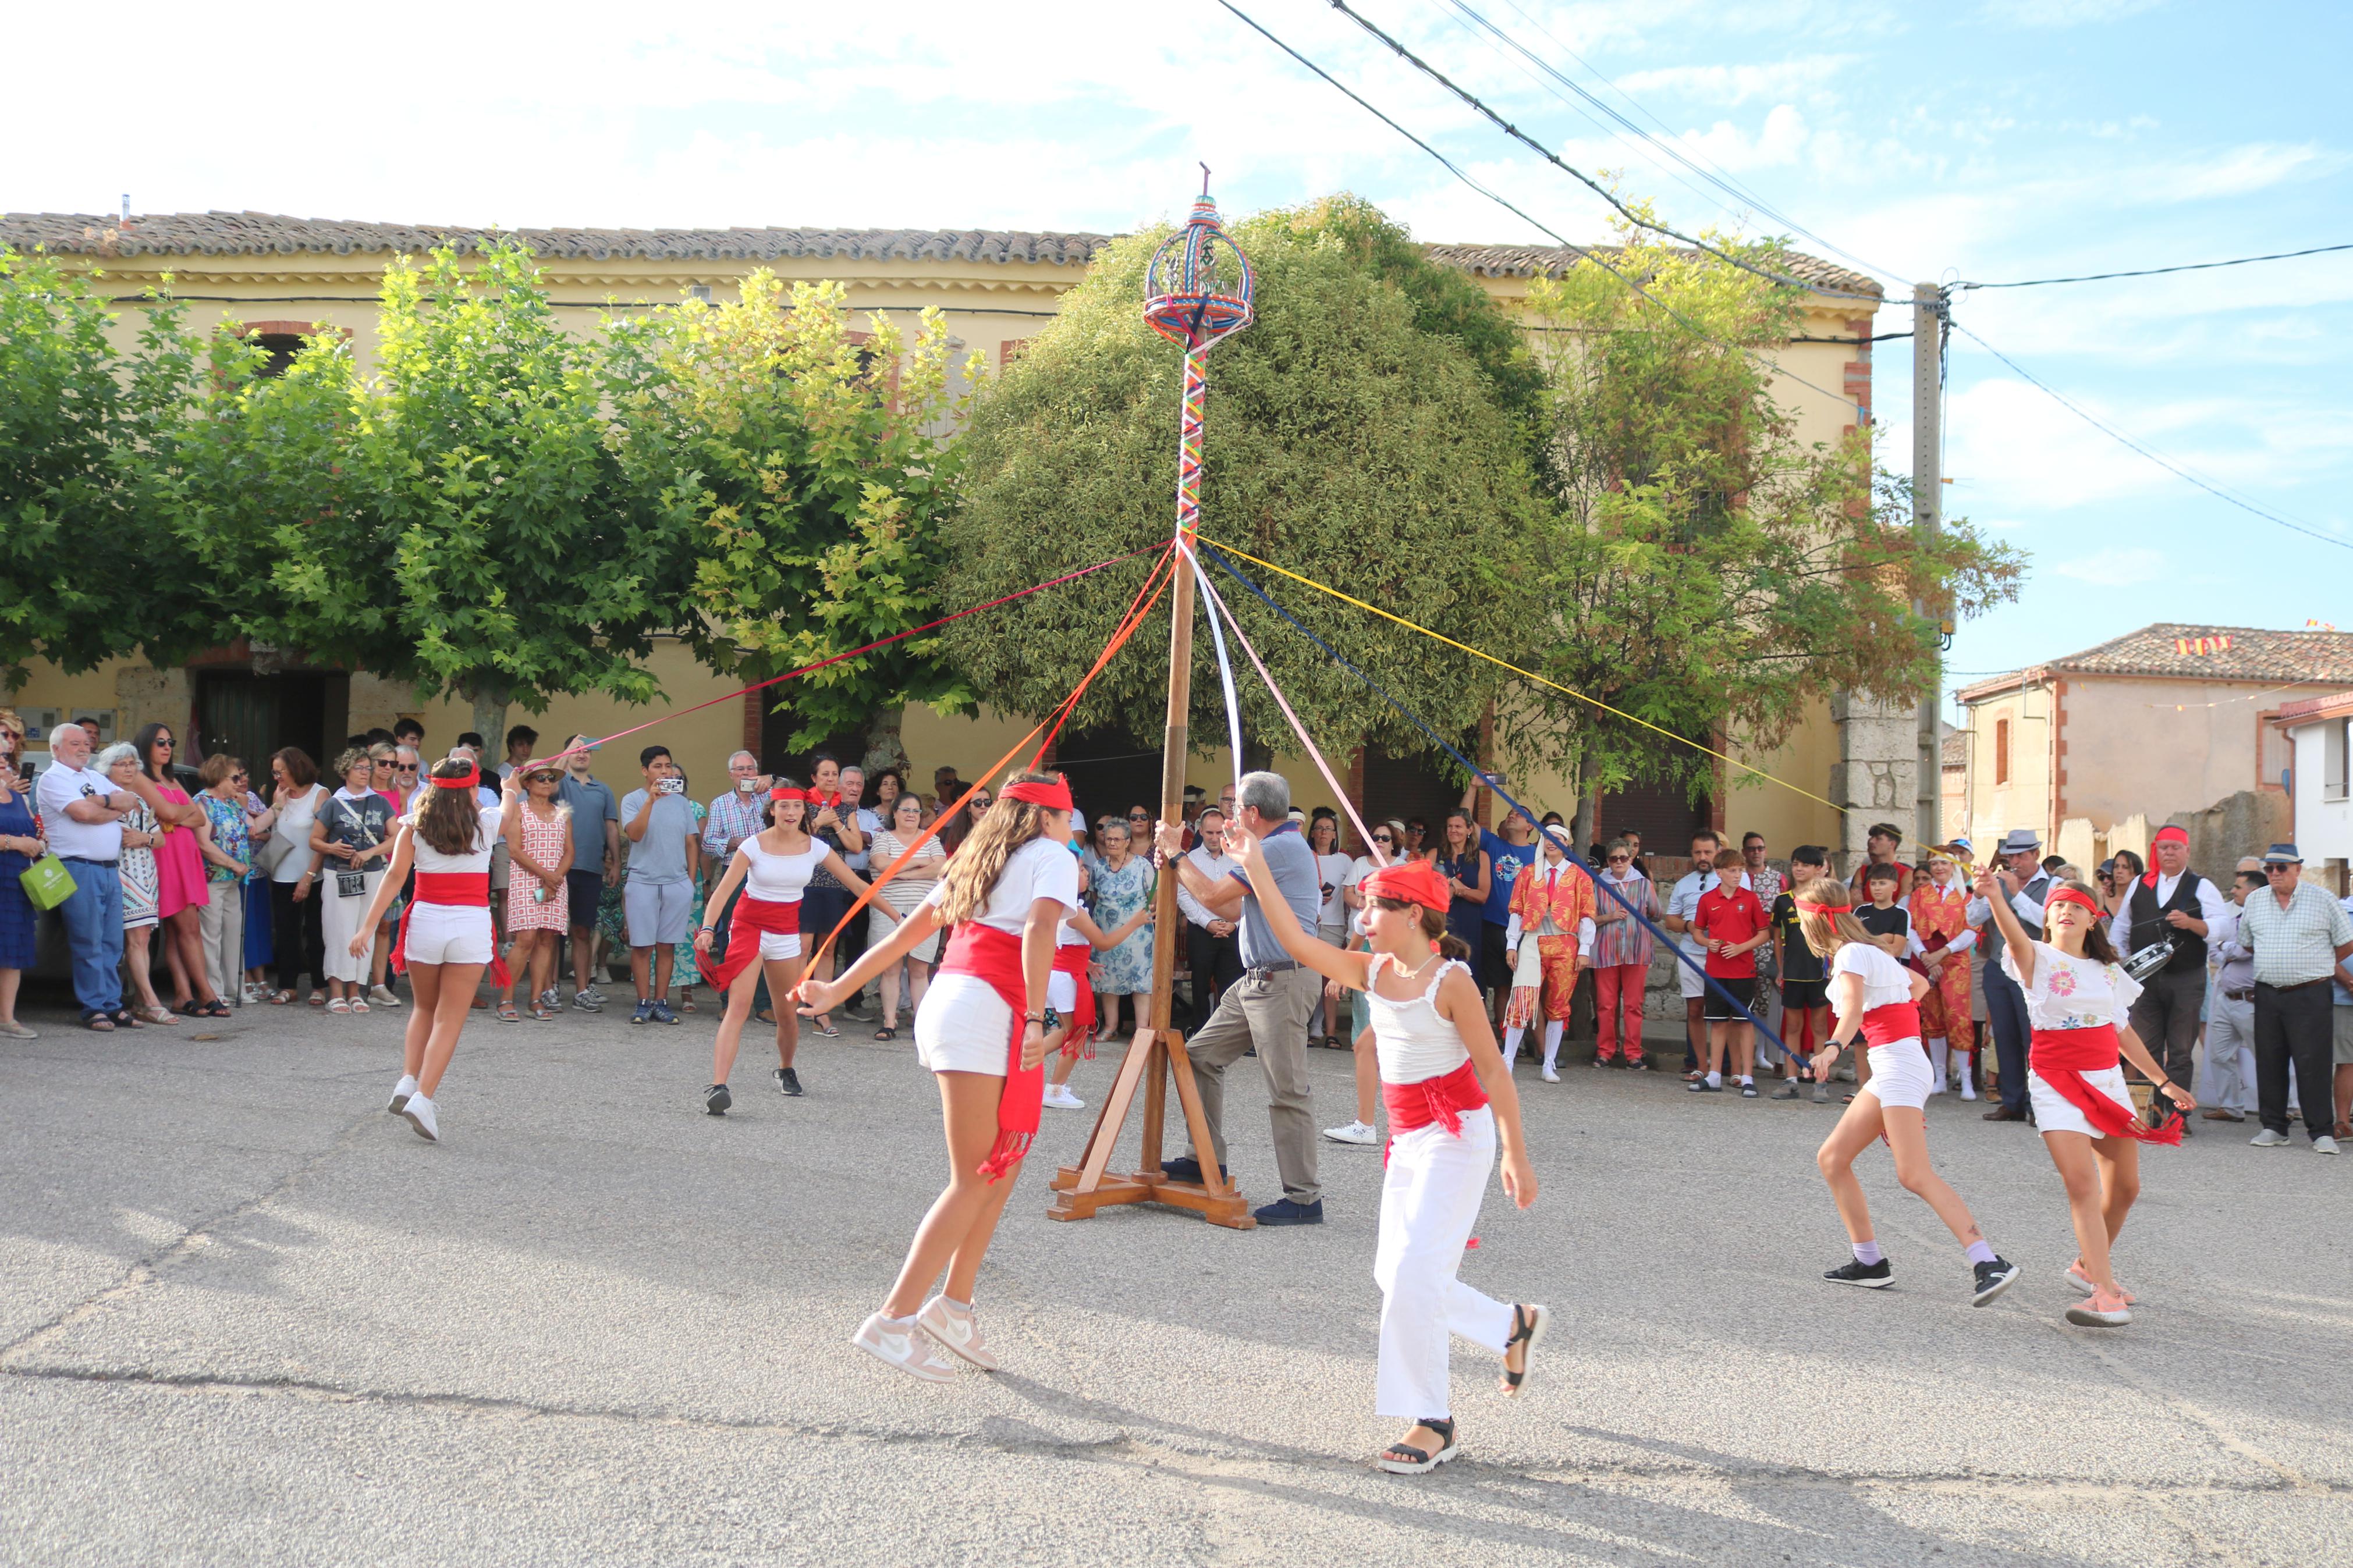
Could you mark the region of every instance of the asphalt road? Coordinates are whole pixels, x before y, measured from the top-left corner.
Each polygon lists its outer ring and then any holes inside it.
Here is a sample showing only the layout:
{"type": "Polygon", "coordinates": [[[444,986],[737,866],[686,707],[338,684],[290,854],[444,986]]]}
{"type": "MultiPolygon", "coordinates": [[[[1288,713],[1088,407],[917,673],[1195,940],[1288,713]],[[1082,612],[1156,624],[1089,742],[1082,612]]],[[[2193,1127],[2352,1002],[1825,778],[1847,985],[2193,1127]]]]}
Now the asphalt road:
{"type": "MultiPolygon", "coordinates": [[[[747,1047],[728,1119],[700,1114],[712,1019],[631,1029],[620,1016],[470,1028],[442,1093],[439,1146],[385,1113],[402,1017],[246,1008],[233,1023],[96,1037],[28,1007],[42,1039],[0,1046],[0,1563],[1475,1563],[1959,1564],[2322,1563],[2353,1551],[2353,1292],[2347,1163],[2208,1133],[2155,1153],[2118,1264],[2144,1308],[2124,1331],[2065,1327],[2067,1212],[2033,1134],[1946,1100],[1932,1107],[1935,1150],[2000,1248],[2028,1270],[2006,1300],[1973,1311],[1958,1250],[1875,1151],[1863,1170],[1899,1284],[1876,1294],[1820,1284],[1844,1241],[1810,1158],[1831,1110],[1683,1095],[1672,1079],[1575,1069],[1556,1088],[1521,1071],[1544,1195],[1524,1215],[1492,1193],[1467,1275],[1497,1295],[1548,1300],[1559,1314],[1525,1400],[1498,1397],[1485,1352],[1457,1347],[1462,1459],[1430,1479],[1384,1477],[1366,1458],[1397,1432],[1371,1415],[1377,1152],[1327,1146],[1325,1226],[1234,1234],[1162,1210],[1050,1224],[1041,1169],[1027,1173],[984,1277],[980,1305],[1006,1370],[924,1386],[850,1350],[846,1340],[883,1292],[944,1169],[934,1090],[908,1050],[855,1025],[802,1052],[807,1099],[778,1098],[747,1047]]],[[[1229,1081],[1230,1133],[1246,1192],[1274,1195],[1261,1083],[1247,1060],[1229,1081]]],[[[1345,1119],[1346,1058],[1314,1060],[1320,1119],[1345,1119]]],[[[1068,1158],[1092,1118],[1050,1111],[1042,1151],[1068,1158]]],[[[1108,1057],[1078,1077],[1091,1102],[1112,1074],[1108,1057]]]]}

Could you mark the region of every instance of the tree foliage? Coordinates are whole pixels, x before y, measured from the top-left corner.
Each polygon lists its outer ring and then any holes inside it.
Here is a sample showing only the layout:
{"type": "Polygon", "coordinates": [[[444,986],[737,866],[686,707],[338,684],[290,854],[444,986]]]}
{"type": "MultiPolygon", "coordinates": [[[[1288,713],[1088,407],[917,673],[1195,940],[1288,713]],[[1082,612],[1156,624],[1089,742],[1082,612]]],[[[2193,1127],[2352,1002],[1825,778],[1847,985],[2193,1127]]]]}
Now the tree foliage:
{"type": "MultiPolygon", "coordinates": [[[[1202,530],[1371,602],[1436,619],[1482,647],[1523,649],[1539,623],[1533,590],[1540,563],[1518,546],[1535,524],[1526,449],[1480,354],[1511,364],[1489,318],[1369,207],[1337,204],[1249,218],[1232,231],[1257,268],[1256,324],[1210,351],[1202,530]]],[[[1168,537],[1172,531],[1182,358],[1141,321],[1144,270],[1165,229],[1116,241],[976,406],[966,437],[965,508],[949,527],[952,602],[975,603],[1168,537]]],[[[1143,576],[1141,562],[947,627],[946,642],[981,697],[1013,712],[1040,714],[1066,696],[1103,645],[1143,576]]],[[[1491,670],[1276,578],[1265,585],[1303,622],[1440,723],[1471,728],[1498,684],[1491,670]]],[[[1387,706],[1212,567],[1209,572],[1321,746],[1345,748],[1361,739],[1418,748],[1423,743],[1387,706]]],[[[1093,684],[1074,725],[1116,724],[1143,738],[1156,730],[1166,690],[1161,637],[1146,633],[1093,684]]],[[[1208,637],[1197,636],[1191,737],[1207,749],[1226,733],[1208,637]]],[[[1289,732],[1262,688],[1242,682],[1246,731],[1280,744],[1289,732]]]]}

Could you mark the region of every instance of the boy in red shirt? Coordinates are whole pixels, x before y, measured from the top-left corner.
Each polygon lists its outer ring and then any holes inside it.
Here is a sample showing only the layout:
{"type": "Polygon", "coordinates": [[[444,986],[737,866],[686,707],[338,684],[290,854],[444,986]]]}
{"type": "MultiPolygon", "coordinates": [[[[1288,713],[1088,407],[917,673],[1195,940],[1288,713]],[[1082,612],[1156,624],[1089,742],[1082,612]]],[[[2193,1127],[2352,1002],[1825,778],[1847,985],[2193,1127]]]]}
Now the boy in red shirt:
{"type": "Polygon", "coordinates": [[[1716,857],[1716,885],[1702,895],[1693,924],[1706,947],[1705,969],[1712,982],[1704,1003],[1709,1035],[1706,1075],[1688,1086],[1692,1092],[1721,1092],[1727,1048],[1744,1098],[1758,1098],[1752,1072],[1753,1038],[1748,1020],[1718,992],[1718,986],[1753,1012],[1757,988],[1756,948],[1770,938],[1769,917],[1755,893],[1744,883],[1742,853],[1727,847],[1716,857]]]}

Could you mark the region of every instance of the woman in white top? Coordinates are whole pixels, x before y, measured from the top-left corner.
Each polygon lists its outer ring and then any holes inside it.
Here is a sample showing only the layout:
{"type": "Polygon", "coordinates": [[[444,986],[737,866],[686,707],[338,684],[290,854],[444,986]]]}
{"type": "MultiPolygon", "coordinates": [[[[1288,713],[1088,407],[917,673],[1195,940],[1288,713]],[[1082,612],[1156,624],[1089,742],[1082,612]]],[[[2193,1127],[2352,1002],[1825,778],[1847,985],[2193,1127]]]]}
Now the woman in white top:
{"type": "MultiPolygon", "coordinates": [[[[925,816],[920,796],[900,794],[892,804],[885,828],[875,835],[870,866],[877,878],[899,862],[912,846],[917,846],[906,863],[880,883],[869,913],[869,946],[887,942],[894,928],[931,893],[946,862],[946,853],[934,837],[918,844],[925,816]]],[[[938,956],[939,936],[935,930],[909,950],[902,963],[892,965],[881,976],[880,987],[883,1017],[873,1037],[886,1042],[897,1038],[902,969],[905,971],[909,1013],[919,1009],[929,984],[931,965],[938,956]]]]}
{"type": "Polygon", "coordinates": [[[1503,1188],[1521,1209],[1534,1203],[1538,1186],[1523,1136],[1515,1089],[1497,1046],[1479,987],[1463,961],[1470,949],[1445,930],[1451,890],[1434,867],[1417,859],[1389,866],[1363,879],[1370,952],[1343,952],[1303,929],[1278,887],[1260,840],[1236,824],[1228,829],[1229,850],[1242,859],[1269,929],[1295,962],[1346,986],[1366,990],[1392,1133],[1384,1181],[1375,1276],[1384,1293],[1376,1395],[1377,1413],[1414,1423],[1409,1432],[1375,1460],[1385,1470],[1412,1474],[1435,1468],[1459,1451],[1450,1402],[1449,1335],[1458,1335],[1503,1355],[1504,1394],[1522,1393],[1530,1360],[1549,1320],[1545,1306],[1495,1301],[1460,1280],[1456,1273],[1501,1142],[1503,1188]]]}
{"type": "Polygon", "coordinates": [[[480,767],[470,753],[463,751],[436,764],[411,813],[398,820],[392,858],[345,949],[354,958],[365,956],[385,910],[415,868],[417,898],[406,913],[392,963],[410,974],[414,1000],[404,1035],[404,1072],[396,1086],[387,1109],[407,1120],[419,1137],[438,1142],[437,1094],[486,968],[502,984],[504,972],[497,964],[488,888],[491,855],[522,796],[520,777],[505,780],[502,806],[487,808],[479,802],[480,767]]]}
{"type": "Polygon", "coordinates": [[[328,999],[324,973],[322,906],[315,889],[320,857],[310,847],[316,814],[329,797],[329,791],[317,782],[316,763],[300,748],[286,747],[270,759],[274,823],[265,855],[277,858],[269,866],[273,955],[278,987],[267,1000],[280,1006],[294,1002],[302,972],[308,968],[313,979],[310,1005],[323,1007],[328,999]]]}
{"type": "Polygon", "coordinates": [[[837,979],[804,982],[794,995],[803,1014],[815,1016],[856,992],[935,931],[954,928],[948,949],[914,1020],[918,1058],[934,1073],[940,1095],[950,1162],[949,1182],[920,1224],[891,1293],[854,1335],[852,1344],[919,1378],[940,1383],[954,1374],[931,1341],[987,1371],[997,1365],[981,1335],[973,1307],[977,1273],[1041,1115],[1045,1056],[1062,1023],[1047,1001],[1058,928],[1079,910],[1078,863],[1068,848],[1072,808],[1067,784],[1054,774],[1018,774],[958,847],[937,888],[891,935],[837,979]],[[923,1299],[944,1268],[942,1293],[923,1299]]]}
{"type": "MultiPolygon", "coordinates": [[[[764,971],[771,997],[786,995],[801,981],[807,955],[827,933],[797,931],[797,910],[814,876],[821,867],[855,895],[868,887],[832,847],[806,830],[812,795],[786,780],[774,786],[765,816],[766,826],[739,846],[720,882],[705,902],[705,910],[724,910],[740,883],[745,897],[737,902],[729,934],[728,962],[706,976],[723,989],[724,1011],[714,1040],[713,1079],[703,1092],[707,1114],[723,1115],[732,1103],[728,1080],[764,971]],[[766,929],[758,923],[784,906],[796,907],[792,931],[766,929]],[[751,962],[738,948],[758,932],[757,962],[751,962]]],[[[779,1092],[797,1098],[804,1092],[795,1067],[799,1022],[789,1007],[776,1009],[776,1042],[779,1062],[771,1078],[779,1092]]],[[[705,962],[715,942],[716,927],[704,924],[693,939],[699,963],[705,962]]]]}
{"type": "MultiPolygon", "coordinates": [[[[1312,817],[1308,829],[1309,847],[1316,863],[1322,904],[1319,910],[1317,935],[1335,949],[1348,946],[1350,907],[1343,890],[1352,871],[1351,858],[1338,851],[1338,823],[1335,816],[1326,815],[1312,817]]],[[[1321,1002],[1323,1030],[1320,1037],[1310,1039],[1310,1045],[1336,1048],[1345,1043],[1340,1035],[1343,1003],[1327,989],[1321,1002]]]]}
{"type": "Polygon", "coordinates": [[[1929,984],[1883,950],[1853,915],[1852,895],[1845,884],[1833,878],[1818,878],[1793,891],[1800,931],[1811,952],[1826,961],[1829,1001],[1835,1018],[1829,1042],[1812,1059],[1814,1077],[1824,1083],[1838,1054],[1862,1036],[1867,1041],[1870,1073],[1816,1158],[1850,1237],[1852,1258],[1823,1277],[1832,1282],[1879,1289],[1892,1282],[1892,1268],[1875,1241],[1867,1202],[1852,1168],[1863,1151],[1884,1136],[1902,1186],[1925,1199],[1964,1247],[1975,1273],[1971,1304],[1982,1307],[2010,1288],[2020,1269],[1993,1252],[1960,1195],[1936,1171],[1927,1152],[1924,1110],[1934,1081],[1921,1038],[1917,1004],[1929,984]]]}
{"type": "Polygon", "coordinates": [[[2134,1298],[2115,1281],[2110,1250],[2139,1191],[2137,1148],[2141,1141],[2179,1142],[2179,1126],[2154,1131],[2140,1124],[2118,1059],[2128,1060],[2175,1105],[2186,1111],[2197,1109],[2190,1092],[2170,1080],[2131,1028],[2128,1013],[2142,986],[2119,967],[2095,893],[2081,881],[2054,881],[2046,893],[2044,942],[2031,940],[2010,905],[2010,892],[1990,867],[1978,881],[1977,891],[1990,906],[2004,945],[2000,963],[2024,993],[2032,1033],[2028,1087],[2039,1132],[2064,1185],[2081,1253],[2065,1272],[2072,1286],[2090,1298],[2067,1310],[2067,1321],[2084,1326],[2118,1327],[2129,1323],[2134,1298]]]}

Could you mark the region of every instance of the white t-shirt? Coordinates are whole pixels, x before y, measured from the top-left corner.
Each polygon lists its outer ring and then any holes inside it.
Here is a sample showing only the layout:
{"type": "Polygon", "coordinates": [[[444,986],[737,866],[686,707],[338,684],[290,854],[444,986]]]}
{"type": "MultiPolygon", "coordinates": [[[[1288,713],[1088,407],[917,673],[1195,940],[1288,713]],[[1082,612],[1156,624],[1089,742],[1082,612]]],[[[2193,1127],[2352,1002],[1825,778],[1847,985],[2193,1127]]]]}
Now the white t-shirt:
{"type": "MultiPolygon", "coordinates": [[[[1064,905],[1066,912],[1079,909],[1078,861],[1064,845],[1042,837],[1023,846],[1008,859],[987,900],[978,922],[1018,937],[1024,931],[1030,909],[1038,899],[1051,899],[1064,905]]],[[[944,902],[946,889],[944,881],[929,894],[923,903],[935,907],[944,902]]]]}
{"type": "Polygon", "coordinates": [[[1349,913],[1342,898],[1342,890],[1353,868],[1351,859],[1343,854],[1334,853],[1315,857],[1323,896],[1319,922],[1324,926],[1345,926],[1349,913]]]}
{"type": "Polygon", "coordinates": [[[1831,979],[1848,973],[1858,973],[1863,980],[1862,1007],[1864,1011],[1911,1001],[1910,971],[1879,947],[1851,941],[1839,948],[1830,965],[1831,979]]]}
{"type": "Polygon", "coordinates": [[[37,777],[36,802],[44,835],[51,849],[60,857],[104,862],[118,860],[121,852],[121,826],[119,818],[98,824],[77,822],[67,815],[66,807],[74,801],[123,793],[102,773],[94,769],[70,769],[55,761],[37,777]]]}
{"type": "Polygon", "coordinates": [[[274,883],[295,884],[318,863],[319,857],[311,849],[311,838],[317,811],[330,797],[325,787],[315,784],[301,794],[282,795],[278,804],[279,814],[271,836],[288,845],[269,878],[274,883]]]}
{"type": "Polygon", "coordinates": [[[481,809],[479,814],[478,848],[470,854],[450,856],[436,848],[419,836],[415,836],[416,817],[412,816],[402,820],[413,835],[414,868],[419,873],[488,873],[493,847],[500,841],[502,809],[481,809]]]}
{"type": "MultiPolygon", "coordinates": [[[[2111,1025],[2120,1030],[2128,1026],[2130,1008],[2144,987],[2116,964],[2104,964],[2089,958],[2071,958],[2051,944],[2035,942],[2033,985],[2023,988],[2031,1027],[2040,1030],[2068,1030],[2111,1025]]],[[[2014,981],[2019,979],[2014,956],[2005,942],[2000,949],[2003,972],[2014,981]]]]}

